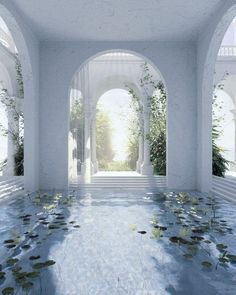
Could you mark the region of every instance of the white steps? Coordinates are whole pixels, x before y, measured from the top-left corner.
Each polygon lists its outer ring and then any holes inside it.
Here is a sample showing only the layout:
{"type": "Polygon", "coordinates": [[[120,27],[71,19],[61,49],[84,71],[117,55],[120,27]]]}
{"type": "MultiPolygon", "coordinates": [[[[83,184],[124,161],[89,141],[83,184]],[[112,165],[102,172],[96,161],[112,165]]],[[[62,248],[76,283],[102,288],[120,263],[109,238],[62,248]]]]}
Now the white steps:
{"type": "Polygon", "coordinates": [[[225,198],[232,201],[236,201],[236,178],[231,176],[228,176],[224,178],[215,176],[213,176],[212,185],[212,191],[217,195],[225,198]]]}
{"type": "Polygon", "coordinates": [[[14,177],[10,177],[12,178],[1,180],[0,178],[0,199],[7,198],[5,197],[16,195],[22,193],[24,188],[23,179],[24,178],[20,176],[16,176],[14,177]]]}
{"type": "Polygon", "coordinates": [[[142,176],[138,174],[136,175],[132,174],[128,175],[117,174],[119,175],[95,175],[91,177],[91,183],[85,184],[79,180],[75,180],[70,184],[70,188],[73,189],[87,188],[88,189],[110,189],[117,190],[126,189],[134,190],[157,189],[166,189],[166,176],[142,176]]]}

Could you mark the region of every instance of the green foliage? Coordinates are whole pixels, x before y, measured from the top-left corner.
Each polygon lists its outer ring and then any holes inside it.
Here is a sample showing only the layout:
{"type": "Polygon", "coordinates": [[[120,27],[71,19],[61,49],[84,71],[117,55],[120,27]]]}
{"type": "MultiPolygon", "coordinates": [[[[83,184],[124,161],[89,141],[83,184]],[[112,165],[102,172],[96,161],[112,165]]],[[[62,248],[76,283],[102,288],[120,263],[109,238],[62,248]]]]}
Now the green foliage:
{"type": "Polygon", "coordinates": [[[22,67],[18,57],[18,54],[16,54],[16,60],[15,67],[16,73],[16,77],[18,85],[18,89],[19,95],[21,98],[24,98],[24,88],[22,72],[22,67]]]}
{"type": "MultiPolygon", "coordinates": [[[[148,137],[150,144],[150,159],[153,163],[154,169],[155,174],[162,175],[166,175],[166,100],[166,93],[164,83],[161,81],[154,81],[147,63],[142,64],[142,71],[144,74],[140,81],[140,86],[144,92],[146,92],[149,105],[151,110],[150,125],[150,132],[148,137]],[[148,93],[148,89],[153,89],[151,97],[148,93]]],[[[143,110],[140,100],[135,93],[134,89],[129,89],[129,93],[132,99],[133,105],[134,110],[137,112],[139,120],[134,121],[130,128],[129,160],[132,167],[135,165],[134,160],[135,156],[137,160],[138,150],[138,144],[139,136],[142,136],[143,130],[143,121],[139,119],[142,118],[142,114],[143,110]]]]}
{"type": "Polygon", "coordinates": [[[112,137],[112,133],[111,122],[108,114],[103,110],[101,106],[100,105],[97,109],[96,118],[96,145],[97,159],[99,164],[99,168],[103,170],[107,170],[108,164],[108,163],[112,162],[115,154],[112,148],[112,143],[111,139],[112,137]]]}
{"type": "MultiPolygon", "coordinates": [[[[219,113],[221,113],[223,107],[222,105],[223,103],[219,101],[215,90],[218,89],[222,90],[224,89],[224,85],[223,81],[220,85],[219,83],[218,86],[214,86],[215,89],[213,95],[212,107],[213,111],[212,120],[213,120],[212,135],[212,169],[213,175],[221,177],[224,177],[225,173],[228,169],[229,165],[229,161],[227,161],[223,155],[224,149],[220,147],[217,143],[217,138],[218,140],[222,132],[221,129],[221,124],[224,119],[223,115],[219,116],[219,113]]],[[[228,73],[225,74],[228,75],[228,73]]]]}
{"type": "Polygon", "coordinates": [[[15,166],[14,168],[14,172],[16,176],[19,176],[24,175],[24,144],[22,143],[20,143],[17,147],[14,157],[15,166]]]}
{"type": "MultiPolygon", "coordinates": [[[[24,174],[24,117],[23,112],[18,110],[17,104],[15,99],[9,96],[8,91],[7,89],[2,89],[0,93],[0,98],[1,104],[5,107],[5,111],[12,117],[14,121],[19,127],[16,129],[12,126],[11,125],[5,126],[2,124],[0,124],[0,131],[3,136],[11,136],[15,146],[14,164],[14,172],[16,176],[19,176],[24,174]]],[[[3,170],[3,169],[7,164],[7,159],[1,163],[0,169],[3,170]]]]}
{"type": "Polygon", "coordinates": [[[161,131],[158,136],[152,138],[151,145],[151,152],[150,156],[154,167],[154,173],[158,175],[166,175],[166,135],[164,131],[161,131]]]}
{"type": "Polygon", "coordinates": [[[222,153],[224,150],[216,144],[217,137],[218,139],[220,135],[220,132],[215,128],[217,127],[213,126],[212,139],[212,165],[213,175],[219,176],[220,177],[224,177],[225,173],[228,169],[228,167],[229,161],[226,160],[222,154],[222,153]]]}
{"type": "Polygon", "coordinates": [[[73,150],[73,158],[78,160],[76,165],[78,165],[77,170],[80,171],[81,167],[81,163],[83,162],[84,156],[83,158],[84,144],[84,112],[83,103],[81,97],[73,97],[71,101],[70,125],[70,130],[74,139],[76,139],[77,147],[77,149],[73,150]]]}
{"type": "Polygon", "coordinates": [[[107,162],[109,161],[100,160],[99,165],[99,169],[105,171],[130,171],[132,170],[130,166],[128,161],[115,161],[107,162]]]}

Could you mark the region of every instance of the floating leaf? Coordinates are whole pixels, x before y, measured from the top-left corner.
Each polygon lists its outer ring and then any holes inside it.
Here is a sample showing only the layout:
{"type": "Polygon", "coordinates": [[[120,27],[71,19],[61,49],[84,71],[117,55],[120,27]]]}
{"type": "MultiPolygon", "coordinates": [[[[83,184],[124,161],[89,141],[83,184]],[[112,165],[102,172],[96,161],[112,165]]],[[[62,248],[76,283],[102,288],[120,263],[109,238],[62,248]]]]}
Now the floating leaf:
{"type": "Polygon", "coordinates": [[[80,228],[80,225],[75,225],[72,227],[76,228],[80,228]]]}
{"type": "Polygon", "coordinates": [[[201,263],[203,267],[208,268],[212,267],[212,263],[209,261],[204,261],[201,263]]]}
{"type": "Polygon", "coordinates": [[[33,283],[31,282],[27,282],[23,284],[22,285],[23,290],[28,291],[33,288],[33,283]]]}
{"type": "Polygon", "coordinates": [[[137,225],[136,224],[131,224],[129,227],[132,231],[136,231],[137,229],[137,225]]]}
{"type": "Polygon", "coordinates": [[[42,268],[51,266],[55,264],[56,262],[52,260],[47,260],[49,261],[37,263],[33,265],[33,268],[36,269],[40,269],[42,268]]]}
{"type": "Polygon", "coordinates": [[[232,263],[236,263],[236,255],[228,254],[226,256],[230,261],[232,263]]]}
{"type": "Polygon", "coordinates": [[[27,244],[25,246],[24,244],[21,248],[25,250],[28,250],[31,246],[27,244]]]}
{"type": "Polygon", "coordinates": [[[6,278],[5,277],[5,272],[0,271],[0,279],[6,278]]]}
{"type": "Polygon", "coordinates": [[[192,259],[193,257],[193,255],[189,253],[185,253],[184,255],[183,253],[183,257],[185,257],[187,259],[192,259]]]}
{"type": "Polygon", "coordinates": [[[168,228],[164,226],[154,225],[154,228],[159,229],[162,231],[166,231],[167,229],[168,228]]]}
{"type": "Polygon", "coordinates": [[[219,251],[225,251],[223,250],[227,249],[227,245],[221,244],[217,244],[216,247],[219,251]]]}
{"type": "Polygon", "coordinates": [[[211,244],[209,243],[213,243],[209,240],[204,240],[204,243],[211,244]]]}
{"type": "Polygon", "coordinates": [[[10,287],[7,287],[3,289],[2,292],[3,295],[13,295],[14,293],[14,288],[10,287]]]}
{"type": "Polygon", "coordinates": [[[200,236],[191,236],[190,238],[194,240],[200,241],[205,239],[204,238],[200,236]]]}
{"type": "Polygon", "coordinates": [[[7,239],[9,240],[5,240],[4,243],[5,244],[13,243],[16,242],[12,239],[7,239]]]}
{"type": "Polygon", "coordinates": [[[7,260],[6,263],[11,266],[18,262],[20,260],[16,258],[11,258],[7,260]]]}
{"type": "Polygon", "coordinates": [[[29,238],[33,239],[38,237],[38,234],[31,234],[30,233],[29,238]]]}
{"type": "Polygon", "coordinates": [[[6,246],[5,244],[6,248],[10,249],[16,247],[16,245],[14,244],[6,244],[6,246]]]}
{"type": "Polygon", "coordinates": [[[41,272],[35,271],[31,272],[30,272],[26,274],[26,277],[31,278],[31,279],[39,277],[40,273],[41,272]]]}
{"type": "Polygon", "coordinates": [[[36,255],[38,256],[31,256],[30,255],[29,260],[36,260],[40,258],[40,255],[36,255]]]}
{"type": "Polygon", "coordinates": [[[147,233],[146,231],[138,231],[138,233],[143,235],[147,233]]]}
{"type": "Polygon", "coordinates": [[[154,238],[158,238],[162,237],[162,230],[159,228],[153,228],[152,231],[152,237],[154,238]]]}

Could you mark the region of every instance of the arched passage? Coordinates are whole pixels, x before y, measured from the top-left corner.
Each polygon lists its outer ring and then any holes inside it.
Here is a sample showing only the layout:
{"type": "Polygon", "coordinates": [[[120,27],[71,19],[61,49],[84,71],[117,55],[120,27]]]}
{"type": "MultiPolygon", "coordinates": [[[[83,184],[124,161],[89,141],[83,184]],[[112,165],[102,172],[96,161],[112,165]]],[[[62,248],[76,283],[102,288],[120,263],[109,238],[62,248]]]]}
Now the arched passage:
{"type": "MultiPolygon", "coordinates": [[[[95,113],[97,102],[101,94],[113,88],[120,88],[128,90],[133,98],[138,100],[139,110],[142,123],[142,143],[140,139],[139,146],[143,145],[141,164],[141,173],[145,175],[153,175],[153,166],[150,160],[150,145],[149,141],[151,108],[151,99],[156,97],[154,93],[157,81],[164,81],[157,70],[142,57],[132,53],[123,51],[112,51],[107,53],[101,54],[91,59],[80,68],[76,73],[72,81],[73,88],[77,84],[77,89],[81,89],[84,118],[84,150],[83,154],[84,162],[82,165],[81,173],[84,179],[89,182],[92,172],[96,171],[94,155],[90,150],[94,150],[94,131],[95,113]]],[[[164,160],[166,165],[166,158],[164,160]]],[[[166,149],[166,141],[165,146],[166,149]]]]}
{"type": "Polygon", "coordinates": [[[212,191],[212,94],[214,89],[215,67],[221,43],[226,32],[229,26],[236,14],[236,4],[229,0],[222,8],[211,23],[208,29],[199,40],[198,53],[198,86],[199,90],[198,97],[198,164],[197,168],[198,170],[198,189],[202,191],[212,191]]]}
{"type": "Polygon", "coordinates": [[[22,25],[21,21],[9,3],[4,1],[6,5],[0,4],[0,15],[4,21],[12,37],[8,41],[11,43],[9,49],[13,51],[17,48],[18,57],[22,68],[22,73],[24,88],[24,102],[23,106],[24,118],[24,180],[25,188],[31,190],[38,188],[38,151],[37,153],[38,145],[38,120],[36,115],[37,103],[37,97],[36,92],[38,85],[36,79],[36,74],[37,62],[35,52],[34,40],[26,28],[22,25]],[[15,47],[11,44],[13,39],[15,47]],[[34,64],[33,66],[32,59],[34,59],[34,64]]]}

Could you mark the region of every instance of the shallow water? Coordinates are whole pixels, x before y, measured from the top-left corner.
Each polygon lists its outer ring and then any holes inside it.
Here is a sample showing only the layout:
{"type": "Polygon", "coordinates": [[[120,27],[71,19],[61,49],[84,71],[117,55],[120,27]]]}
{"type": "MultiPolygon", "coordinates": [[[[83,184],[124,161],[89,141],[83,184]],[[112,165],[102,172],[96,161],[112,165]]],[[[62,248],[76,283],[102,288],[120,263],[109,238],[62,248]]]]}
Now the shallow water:
{"type": "Polygon", "coordinates": [[[227,254],[236,254],[236,205],[223,200],[217,200],[198,194],[192,194],[187,201],[184,194],[181,198],[174,194],[170,194],[160,201],[160,196],[137,192],[104,192],[88,194],[71,194],[68,198],[59,194],[54,197],[33,197],[23,196],[19,198],[0,202],[0,254],[2,267],[5,274],[4,279],[0,280],[0,291],[9,286],[14,288],[14,294],[75,295],[119,295],[128,294],[133,295],[186,294],[225,294],[236,294],[236,265],[227,259],[224,263],[219,263],[218,257],[227,258],[227,254]],[[40,269],[39,277],[33,279],[26,276],[28,272],[36,271],[32,268],[35,263],[53,260],[56,264],[40,269]],[[17,282],[13,271],[19,266],[23,268],[16,273],[24,273],[17,282]],[[6,265],[7,258],[16,258],[20,260],[12,265],[6,265]],[[7,249],[6,239],[14,239],[13,248],[7,249]],[[223,244],[224,249],[217,249],[216,244],[223,244]],[[27,292],[25,282],[32,282],[27,292]],[[31,256],[40,256],[40,259],[30,260],[31,256]],[[30,249],[21,249],[25,244],[30,245],[30,249]],[[183,238],[176,243],[176,238],[183,238]],[[204,267],[202,261],[207,261],[204,267]],[[204,228],[204,232],[198,230],[204,228]]]}

